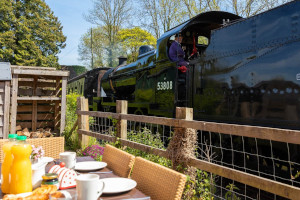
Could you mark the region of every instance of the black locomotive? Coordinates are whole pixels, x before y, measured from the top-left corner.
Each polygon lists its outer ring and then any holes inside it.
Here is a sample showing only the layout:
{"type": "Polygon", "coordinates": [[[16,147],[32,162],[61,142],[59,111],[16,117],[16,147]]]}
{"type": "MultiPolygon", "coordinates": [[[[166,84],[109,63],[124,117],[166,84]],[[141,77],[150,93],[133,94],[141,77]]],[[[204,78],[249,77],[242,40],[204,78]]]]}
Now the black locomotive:
{"type": "MultiPolygon", "coordinates": [[[[175,106],[184,106],[193,108],[195,120],[210,121],[292,129],[300,130],[300,1],[293,1],[279,7],[246,19],[230,13],[217,11],[202,13],[163,34],[157,41],[157,48],[145,45],[140,48],[138,59],[135,63],[126,64],[121,56],[119,65],[115,68],[101,68],[88,73],[80,78],[70,80],[70,85],[81,80],[85,90],[84,95],[88,98],[91,105],[90,109],[115,112],[116,100],[128,100],[128,113],[171,117],[175,117],[175,106]],[[183,40],[182,44],[185,48],[186,58],[189,63],[187,72],[183,73],[178,70],[177,63],[170,60],[168,52],[175,34],[179,33],[183,34],[183,40]],[[193,53],[196,46],[197,53],[193,53]]],[[[300,163],[299,145],[290,145],[290,159],[296,163],[300,163]]],[[[281,144],[274,148],[274,157],[285,159],[285,151],[281,144]]],[[[249,139],[246,143],[254,149],[253,141],[249,139]]],[[[266,152],[263,144],[258,151],[266,152]]],[[[300,168],[300,166],[293,166],[293,172],[300,168]]],[[[268,162],[267,166],[275,165],[268,162]]],[[[252,168],[250,163],[246,168],[252,168]]],[[[290,178],[288,172],[285,178],[290,178]]],[[[232,159],[229,154],[228,159],[232,159]]]]}
{"type": "MultiPolygon", "coordinates": [[[[124,64],[124,58],[120,58],[120,65],[115,68],[101,68],[88,73],[80,78],[85,78],[84,95],[88,97],[95,110],[114,111],[116,100],[128,100],[129,113],[173,117],[177,106],[185,106],[194,108],[194,119],[199,120],[246,124],[295,129],[300,129],[300,15],[300,1],[294,1],[282,6],[249,18],[245,19],[233,14],[225,12],[208,12],[200,14],[163,34],[157,41],[157,49],[147,45],[140,48],[138,59],[135,63],[124,64]],[[184,36],[182,44],[186,49],[186,58],[188,58],[189,65],[184,80],[180,79],[180,73],[177,68],[177,63],[170,61],[168,51],[173,38],[176,33],[180,33],[184,36]],[[186,85],[185,90],[186,94],[179,97],[178,87],[182,82],[186,85]],[[190,58],[194,45],[197,49],[197,53],[190,58]],[[92,80],[95,84],[86,84],[92,80]],[[203,38],[209,42],[203,42],[203,38]]],[[[76,77],[68,82],[72,83],[81,79],[76,77]]]]}

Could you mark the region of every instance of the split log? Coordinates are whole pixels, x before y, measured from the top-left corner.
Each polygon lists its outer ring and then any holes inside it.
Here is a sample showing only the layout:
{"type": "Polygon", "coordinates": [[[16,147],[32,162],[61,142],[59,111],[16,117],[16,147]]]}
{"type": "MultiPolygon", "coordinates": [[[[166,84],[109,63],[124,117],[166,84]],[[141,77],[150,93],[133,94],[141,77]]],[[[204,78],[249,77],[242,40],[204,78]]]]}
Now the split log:
{"type": "Polygon", "coordinates": [[[30,138],[38,138],[38,133],[36,132],[31,132],[30,134],[30,138]]]}
{"type": "Polygon", "coordinates": [[[18,131],[22,131],[22,127],[20,125],[16,126],[16,129],[14,130],[18,131]]]}
{"type": "Polygon", "coordinates": [[[21,131],[17,131],[17,135],[20,136],[24,135],[23,134],[23,132],[21,131]]]}
{"type": "Polygon", "coordinates": [[[44,129],[42,128],[40,128],[36,131],[43,132],[44,132],[44,129]]]}
{"type": "Polygon", "coordinates": [[[28,129],[29,128],[24,128],[22,132],[24,133],[22,134],[28,137],[30,137],[30,133],[28,129]]]}
{"type": "Polygon", "coordinates": [[[38,138],[42,138],[44,134],[41,132],[39,132],[38,138]]]}
{"type": "Polygon", "coordinates": [[[45,131],[44,134],[46,137],[50,137],[52,135],[51,132],[45,131]]]}

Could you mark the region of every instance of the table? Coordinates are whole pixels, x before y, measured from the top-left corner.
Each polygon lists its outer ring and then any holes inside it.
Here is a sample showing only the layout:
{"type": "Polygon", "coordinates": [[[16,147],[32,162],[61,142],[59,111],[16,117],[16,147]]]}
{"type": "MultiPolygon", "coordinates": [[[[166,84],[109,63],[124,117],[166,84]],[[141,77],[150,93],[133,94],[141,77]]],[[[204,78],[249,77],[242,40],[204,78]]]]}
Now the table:
{"type": "MultiPolygon", "coordinates": [[[[135,188],[130,191],[116,194],[109,194],[111,195],[106,194],[102,194],[100,198],[98,199],[107,200],[120,200],[125,199],[138,198],[147,197],[147,196],[136,188],[135,188]]],[[[100,179],[103,178],[120,177],[112,173],[109,173],[105,174],[96,174],[100,176],[100,179]]],[[[90,161],[94,161],[94,159],[88,156],[86,157],[79,157],[77,158],[77,162],[90,161]]],[[[63,191],[67,191],[72,195],[76,194],[76,188],[72,188],[72,189],[63,190],[63,191]]],[[[46,172],[48,172],[51,167],[56,163],[52,162],[46,166],[46,172]]],[[[107,168],[103,168],[105,169],[97,170],[97,172],[102,172],[109,171],[111,170],[107,168]]],[[[3,196],[2,192],[0,192],[0,193],[0,197],[2,200],[3,196]]],[[[1,168],[0,166],[0,170],[1,172],[1,168]]]]}

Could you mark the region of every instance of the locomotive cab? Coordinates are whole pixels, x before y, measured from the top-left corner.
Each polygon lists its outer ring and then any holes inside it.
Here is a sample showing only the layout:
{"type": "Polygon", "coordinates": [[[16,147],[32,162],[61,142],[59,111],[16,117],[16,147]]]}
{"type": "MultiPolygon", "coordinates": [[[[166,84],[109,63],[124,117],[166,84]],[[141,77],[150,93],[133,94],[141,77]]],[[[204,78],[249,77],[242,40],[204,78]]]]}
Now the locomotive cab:
{"type": "Polygon", "coordinates": [[[200,14],[163,34],[157,41],[157,63],[156,67],[158,76],[157,80],[156,97],[158,104],[165,108],[167,107],[174,112],[176,106],[193,107],[193,103],[194,99],[192,97],[195,92],[192,87],[194,83],[194,70],[197,65],[198,70],[203,64],[206,58],[206,52],[210,45],[211,35],[213,31],[228,24],[223,23],[225,18],[228,23],[233,23],[242,17],[226,12],[213,11],[200,14]],[[181,46],[184,51],[184,60],[188,63],[186,72],[179,70],[180,64],[179,62],[173,62],[170,57],[169,53],[171,44],[175,41],[175,35],[180,33],[183,37],[181,46]],[[174,101],[167,105],[162,99],[167,98],[164,96],[169,96],[168,98],[174,101]],[[172,92],[168,92],[168,84],[171,80],[172,84],[172,92]]]}

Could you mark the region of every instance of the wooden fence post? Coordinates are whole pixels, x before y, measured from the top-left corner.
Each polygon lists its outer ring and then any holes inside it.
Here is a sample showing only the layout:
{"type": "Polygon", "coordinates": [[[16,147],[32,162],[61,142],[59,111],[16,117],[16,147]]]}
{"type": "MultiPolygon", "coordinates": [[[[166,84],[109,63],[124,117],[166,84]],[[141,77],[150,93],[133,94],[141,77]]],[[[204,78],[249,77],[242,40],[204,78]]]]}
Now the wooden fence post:
{"type": "MultiPolygon", "coordinates": [[[[126,140],[127,138],[127,120],[121,119],[119,119],[117,123],[117,137],[121,138],[126,140]]],[[[128,102],[124,100],[117,100],[116,103],[116,112],[122,114],[127,114],[128,106],[128,102]]]]}
{"type": "MultiPolygon", "coordinates": [[[[196,175],[196,168],[189,166],[188,163],[191,158],[195,158],[195,151],[197,143],[197,130],[189,128],[175,127],[174,130],[174,134],[168,146],[167,150],[169,157],[172,161],[173,169],[185,174],[189,176],[191,180],[195,183],[196,175]]],[[[176,110],[176,119],[193,120],[193,108],[177,107],[176,110]]],[[[191,184],[189,189],[184,195],[184,199],[190,199],[193,195],[193,189],[195,188],[195,184],[191,184]]]]}
{"type": "MultiPolygon", "coordinates": [[[[89,116],[87,115],[78,115],[78,130],[81,129],[87,131],[89,131],[89,116]]],[[[78,97],[77,100],[77,110],[84,111],[89,111],[88,103],[88,99],[86,99],[83,97],[78,97]]],[[[79,134],[79,141],[81,145],[81,147],[86,147],[89,143],[89,138],[91,137],[81,134],[79,134]]]]}

